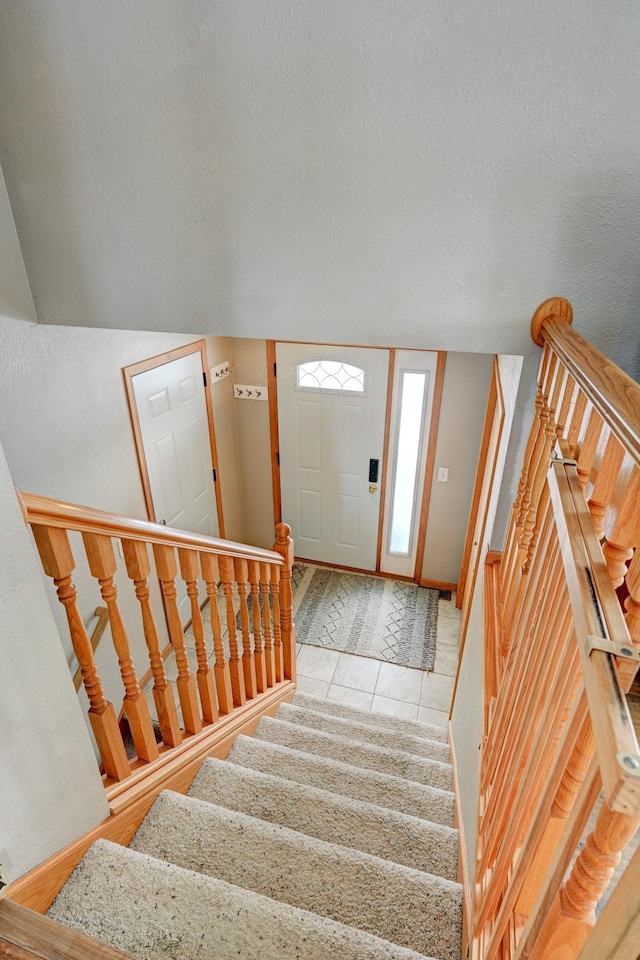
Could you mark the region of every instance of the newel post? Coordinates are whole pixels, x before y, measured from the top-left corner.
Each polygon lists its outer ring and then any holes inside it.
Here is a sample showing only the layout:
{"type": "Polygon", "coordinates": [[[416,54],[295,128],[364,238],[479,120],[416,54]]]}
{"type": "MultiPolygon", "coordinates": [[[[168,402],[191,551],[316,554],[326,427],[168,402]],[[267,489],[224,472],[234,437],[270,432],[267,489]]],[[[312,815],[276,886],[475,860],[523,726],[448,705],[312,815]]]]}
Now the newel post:
{"type": "Polygon", "coordinates": [[[280,624],[283,648],[284,670],[284,678],[296,682],[296,633],[292,615],[292,597],[291,574],[294,557],[294,540],[290,537],[291,529],[286,523],[281,523],[276,526],[276,539],[272,549],[283,557],[284,564],[280,571],[280,583],[279,587],[280,603],[280,624]]]}

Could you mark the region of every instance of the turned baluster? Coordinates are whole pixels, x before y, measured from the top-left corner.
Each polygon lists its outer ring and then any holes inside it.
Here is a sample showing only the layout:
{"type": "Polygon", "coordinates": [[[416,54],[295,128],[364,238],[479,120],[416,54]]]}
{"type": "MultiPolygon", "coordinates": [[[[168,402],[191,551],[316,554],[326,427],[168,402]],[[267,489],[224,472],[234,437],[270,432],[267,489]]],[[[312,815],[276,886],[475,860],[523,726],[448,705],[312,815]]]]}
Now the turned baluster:
{"type": "Polygon", "coordinates": [[[594,830],[587,838],[585,845],[575,862],[568,879],[557,898],[537,940],[532,956],[536,960],[562,960],[565,956],[577,957],[588,937],[596,921],[595,908],[606,890],[621,859],[621,852],[634,836],[640,824],[640,817],[623,814],[611,811],[605,803],[600,809],[594,830]]]}
{"type": "Polygon", "coordinates": [[[148,580],[151,569],[146,543],[140,541],[122,539],[122,543],[127,572],[134,585],[136,596],[140,604],[144,636],[149,653],[151,670],[154,681],[152,691],[162,738],[164,744],[171,747],[178,746],[182,741],[182,737],[173,690],[166,676],[157,628],[151,607],[148,580]]]}
{"type": "Polygon", "coordinates": [[[178,675],[176,683],[183,717],[184,730],[188,733],[199,733],[202,729],[202,723],[199,711],[198,699],[194,679],[190,671],[181,617],[177,601],[176,577],[178,572],[174,547],[155,543],[153,549],[156,564],[156,568],[164,598],[170,639],[173,645],[178,675]]]}
{"type": "Polygon", "coordinates": [[[534,414],[531,428],[528,438],[516,495],[512,510],[504,556],[501,566],[501,582],[504,582],[504,594],[507,592],[508,581],[515,570],[515,558],[522,528],[524,521],[524,515],[522,508],[525,491],[528,485],[529,471],[535,445],[540,429],[540,416],[544,401],[542,387],[539,382],[534,403],[534,414]]]}
{"type": "Polygon", "coordinates": [[[130,650],[128,638],[118,605],[114,575],[117,569],[117,563],[111,537],[83,532],[82,536],[91,575],[97,579],[102,597],[107,607],[113,643],[117,654],[120,671],[125,691],[124,706],[137,756],[141,760],[149,762],[156,759],[159,755],[152,723],[146,698],[140,689],[130,650]]]}
{"type": "MultiPolygon", "coordinates": [[[[640,549],[637,548],[628,570],[626,578],[626,584],[629,594],[625,602],[625,608],[626,612],[625,617],[627,627],[632,641],[636,647],[640,647],[640,549]]],[[[624,665],[624,663],[619,663],[619,671],[624,665]]]]}
{"type": "Polygon", "coordinates": [[[526,916],[531,913],[541,886],[588,772],[595,750],[595,741],[590,718],[587,714],[584,721],[555,796],[544,834],[532,862],[530,871],[519,898],[517,908],[518,912],[526,916]]]}
{"type": "Polygon", "coordinates": [[[218,701],[219,713],[227,715],[233,711],[233,696],[229,666],[225,658],[222,634],[222,629],[217,599],[217,581],[219,572],[217,559],[215,555],[207,553],[201,553],[200,558],[202,574],[206,584],[212,628],[214,652],[214,672],[218,701]]]}
{"type": "MultiPolygon", "coordinates": [[[[263,692],[267,689],[266,668],[266,661],[262,633],[262,622],[260,606],[260,589],[259,585],[260,573],[260,564],[256,561],[249,561],[249,580],[252,603],[252,612],[254,643],[254,656],[257,692],[263,692]]],[[[268,606],[264,613],[268,616],[268,606]]]]}
{"type": "Polygon", "coordinates": [[[611,533],[603,548],[603,552],[607,563],[607,567],[613,586],[617,589],[623,582],[627,574],[627,562],[634,556],[634,550],[640,543],[640,470],[635,466],[631,475],[611,533]]]}
{"type": "Polygon", "coordinates": [[[603,421],[599,414],[592,408],[584,438],[581,445],[577,460],[577,471],[579,480],[584,490],[586,489],[594,463],[603,426],[603,421]]]}
{"type": "Polygon", "coordinates": [[[579,437],[581,432],[583,421],[587,410],[588,402],[586,394],[578,387],[576,400],[572,414],[567,435],[567,444],[572,456],[575,456],[579,437]]]}
{"type": "Polygon", "coordinates": [[[63,529],[47,527],[33,524],[32,529],[45,574],[53,579],[59,600],[65,608],[73,648],[81,670],[84,685],[89,701],[88,715],[106,775],[115,780],[125,780],[130,774],[130,768],[120,732],[113,704],[106,700],[100,678],[98,674],[89,637],[77,607],[77,592],[71,577],[75,564],[67,532],[63,529]]]}
{"type": "Polygon", "coordinates": [[[613,433],[610,433],[595,481],[593,489],[588,505],[596,534],[599,540],[603,538],[606,515],[613,498],[617,482],[624,458],[624,449],[613,433]]]}
{"type": "Polygon", "coordinates": [[[178,552],[181,575],[186,584],[187,592],[190,602],[193,632],[194,636],[198,666],[196,676],[203,719],[210,724],[218,719],[218,712],[215,693],[213,672],[209,664],[208,655],[204,635],[204,626],[199,603],[198,585],[199,569],[197,552],[179,547],[178,552]]]}
{"type": "Polygon", "coordinates": [[[576,384],[572,376],[567,372],[563,388],[562,399],[556,413],[556,427],[557,435],[560,439],[565,436],[565,430],[570,411],[571,406],[574,396],[576,384]]]}
{"type": "Polygon", "coordinates": [[[246,701],[246,697],[243,669],[240,662],[236,623],[236,615],[233,600],[233,583],[234,571],[232,558],[225,556],[220,556],[218,560],[220,576],[226,603],[226,615],[230,652],[229,667],[233,698],[233,703],[237,706],[242,706],[246,701]]]}
{"type": "Polygon", "coordinates": [[[273,564],[270,568],[270,587],[272,599],[273,613],[274,651],[275,675],[276,682],[282,681],[284,676],[283,651],[280,618],[280,566],[273,564]]]}
{"type": "Polygon", "coordinates": [[[276,538],[273,549],[282,556],[284,563],[280,570],[280,625],[282,640],[284,678],[296,682],[296,638],[295,625],[292,618],[292,602],[291,571],[294,559],[294,541],[290,538],[291,529],[287,524],[281,523],[276,526],[276,538]]]}
{"type": "Polygon", "coordinates": [[[242,664],[247,699],[255,698],[257,693],[255,661],[251,643],[250,621],[247,598],[248,562],[241,558],[234,558],[234,576],[236,581],[239,599],[239,611],[243,645],[242,664]]]}
{"type": "Polygon", "coordinates": [[[259,566],[260,570],[260,591],[263,607],[265,670],[267,687],[272,687],[276,681],[275,676],[275,658],[271,625],[270,588],[270,575],[269,564],[261,562],[259,566]]]}

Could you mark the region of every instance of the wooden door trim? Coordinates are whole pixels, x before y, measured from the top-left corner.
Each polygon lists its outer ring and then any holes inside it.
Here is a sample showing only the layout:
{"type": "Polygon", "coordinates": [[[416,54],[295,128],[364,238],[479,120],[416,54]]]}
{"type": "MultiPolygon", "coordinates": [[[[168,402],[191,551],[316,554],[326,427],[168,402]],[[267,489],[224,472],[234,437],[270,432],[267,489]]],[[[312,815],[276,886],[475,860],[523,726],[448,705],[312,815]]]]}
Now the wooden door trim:
{"type": "Polygon", "coordinates": [[[494,356],[492,373],[485,415],[483,424],[480,448],[467,529],[460,570],[456,600],[456,607],[461,608],[462,606],[475,527],[479,507],[483,476],[485,471],[491,436],[494,415],[498,399],[498,387],[499,376],[497,370],[497,358],[494,356]]]}
{"type": "Polygon", "coordinates": [[[378,533],[375,572],[381,572],[381,565],[383,542],[384,518],[386,499],[386,493],[388,473],[388,460],[390,437],[394,381],[396,348],[389,348],[389,362],[384,436],[383,440],[382,471],[380,493],[380,506],[378,524],[378,533]]]}
{"type": "Polygon", "coordinates": [[[202,372],[206,375],[205,400],[213,468],[216,474],[214,486],[220,538],[225,538],[220,474],[215,433],[212,398],[210,390],[209,367],[205,340],[201,339],[186,345],[127,366],[123,368],[124,380],[145,502],[149,520],[156,521],[151,492],[151,488],[144,451],[141,426],[138,414],[133,384],[134,376],[191,354],[200,353],[201,357],[202,372]]]}
{"type": "Polygon", "coordinates": [[[279,433],[276,364],[276,340],[266,340],[267,360],[267,376],[270,436],[271,462],[274,520],[276,525],[282,522],[281,480],[279,458],[279,433]]]}
{"type": "MultiPolygon", "coordinates": [[[[504,426],[505,412],[505,406],[497,358],[495,356],[489,396],[481,446],[485,450],[481,463],[479,459],[476,477],[476,483],[481,490],[485,473],[488,466],[487,462],[490,439],[496,417],[499,416],[499,425],[493,461],[490,465],[489,494],[480,531],[478,535],[478,546],[480,555],[486,529],[487,515],[491,492],[493,487],[504,426]],[[486,447],[484,441],[486,432],[488,437],[486,447]],[[492,392],[492,385],[496,385],[492,392]]],[[[472,600],[480,564],[478,563],[469,581],[469,573],[468,568],[465,575],[466,579],[462,604],[462,612],[460,634],[460,660],[463,653],[472,600]]],[[[473,536],[478,518],[479,500],[476,509],[476,515],[473,528],[467,528],[471,531],[470,552],[473,545],[473,536]]]]}
{"type": "Polygon", "coordinates": [[[414,582],[421,583],[425,545],[426,541],[428,517],[435,464],[436,447],[440,418],[447,353],[446,351],[437,351],[437,362],[431,413],[423,487],[414,576],[414,582]]]}

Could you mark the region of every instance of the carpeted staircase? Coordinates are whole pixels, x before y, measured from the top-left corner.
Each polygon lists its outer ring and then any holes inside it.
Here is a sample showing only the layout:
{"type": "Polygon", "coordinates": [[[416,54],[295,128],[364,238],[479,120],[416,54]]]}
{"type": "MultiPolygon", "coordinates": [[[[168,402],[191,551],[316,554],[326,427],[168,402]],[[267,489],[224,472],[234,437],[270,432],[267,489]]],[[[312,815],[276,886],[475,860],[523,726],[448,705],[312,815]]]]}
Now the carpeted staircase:
{"type": "Polygon", "coordinates": [[[441,728],[372,713],[296,693],[291,705],[281,705],[275,718],[263,718],[253,738],[238,736],[226,761],[206,759],[186,796],[166,791],[159,796],[127,849],[103,840],[92,846],[51,907],[48,916],[137,958],[160,960],[250,960],[407,960],[420,957],[458,960],[461,951],[462,887],[456,882],[457,832],[453,828],[453,798],[445,730],[441,728]]]}

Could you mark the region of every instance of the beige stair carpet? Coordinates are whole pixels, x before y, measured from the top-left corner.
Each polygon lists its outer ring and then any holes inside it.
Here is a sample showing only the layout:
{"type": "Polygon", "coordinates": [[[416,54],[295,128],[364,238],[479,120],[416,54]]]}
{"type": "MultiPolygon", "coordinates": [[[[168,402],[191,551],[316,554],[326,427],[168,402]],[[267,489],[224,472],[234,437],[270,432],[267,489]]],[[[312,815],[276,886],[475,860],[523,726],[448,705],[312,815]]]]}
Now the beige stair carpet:
{"type": "Polygon", "coordinates": [[[228,758],[234,763],[267,773],[277,771],[278,776],[296,782],[329,790],[334,793],[369,802],[417,817],[427,817],[431,822],[452,826],[454,810],[453,795],[450,791],[435,788],[376,771],[353,767],[349,764],[285,747],[268,741],[261,741],[241,735],[236,740],[228,758]]]}
{"type": "Polygon", "coordinates": [[[447,743],[448,736],[445,728],[437,725],[424,723],[420,721],[406,719],[359,708],[297,692],[292,699],[292,705],[298,706],[324,714],[375,726],[383,726],[387,729],[411,734],[427,739],[447,743]]]}
{"type": "Polygon", "coordinates": [[[295,960],[423,960],[423,955],[383,941],[353,927],[349,927],[210,877],[188,871],[102,840],[92,846],[49,911],[49,917],[141,960],[295,960]]]}
{"type": "Polygon", "coordinates": [[[276,718],[294,724],[353,739],[395,752],[407,753],[448,763],[450,759],[450,751],[447,744],[395,730],[389,730],[382,726],[375,726],[324,714],[295,705],[283,704],[277,711],[276,718]]]}
{"type": "Polygon", "coordinates": [[[457,872],[458,834],[452,827],[439,825],[426,820],[393,811],[369,802],[365,802],[334,794],[327,790],[300,784],[231,763],[211,758],[205,761],[188,792],[189,796],[244,813],[332,843],[344,845],[399,864],[454,880],[457,872]]]}
{"type": "Polygon", "coordinates": [[[450,789],[452,782],[452,769],[449,764],[398,751],[389,750],[360,742],[349,737],[333,735],[269,717],[263,717],[254,734],[255,738],[302,750],[306,752],[349,763],[353,766],[375,770],[443,789],[450,789]]]}
{"type": "Polygon", "coordinates": [[[130,848],[186,868],[223,879],[230,883],[359,928],[384,939],[420,951],[428,944],[431,952],[445,960],[458,960],[460,954],[459,921],[462,891],[459,884],[339,845],[329,843],[250,816],[167,791],[159,796],[132,841],[130,848]]]}
{"type": "Polygon", "coordinates": [[[446,743],[439,728],[372,714],[297,695],[293,706],[282,706],[276,719],[263,718],[254,737],[238,736],[226,761],[206,760],[186,796],[166,791],[157,799],[134,838],[131,850],[101,840],[91,848],[52,906],[49,916],[142,960],[259,960],[423,960],[459,960],[462,928],[461,887],[456,881],[457,833],[452,827],[453,799],[446,743]]]}

